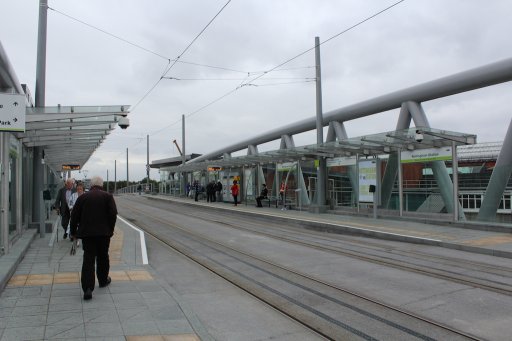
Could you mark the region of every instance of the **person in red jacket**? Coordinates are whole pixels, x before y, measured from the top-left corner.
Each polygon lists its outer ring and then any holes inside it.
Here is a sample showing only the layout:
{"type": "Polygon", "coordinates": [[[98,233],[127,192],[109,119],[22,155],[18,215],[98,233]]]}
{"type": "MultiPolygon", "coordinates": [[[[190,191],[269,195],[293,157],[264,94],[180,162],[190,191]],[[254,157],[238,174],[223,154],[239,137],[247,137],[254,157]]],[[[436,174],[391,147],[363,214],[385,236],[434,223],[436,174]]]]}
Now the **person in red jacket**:
{"type": "Polygon", "coordinates": [[[237,206],[237,200],[239,192],[239,187],[237,183],[237,180],[235,180],[234,179],[233,184],[230,189],[231,189],[231,193],[234,199],[234,206],[237,206]]]}
{"type": "Polygon", "coordinates": [[[95,262],[96,264],[96,274],[99,283],[99,287],[107,287],[111,282],[109,275],[110,264],[109,263],[109,250],[110,240],[113,235],[117,216],[117,208],[113,196],[103,190],[103,179],[98,176],[94,176],[91,180],[91,187],[89,191],[78,197],[71,213],[70,235],[71,239],[78,238],[82,239],[82,247],[84,252],[81,276],[81,283],[84,294],[84,300],[88,300],[92,298],[92,293],[95,286],[95,262]]]}

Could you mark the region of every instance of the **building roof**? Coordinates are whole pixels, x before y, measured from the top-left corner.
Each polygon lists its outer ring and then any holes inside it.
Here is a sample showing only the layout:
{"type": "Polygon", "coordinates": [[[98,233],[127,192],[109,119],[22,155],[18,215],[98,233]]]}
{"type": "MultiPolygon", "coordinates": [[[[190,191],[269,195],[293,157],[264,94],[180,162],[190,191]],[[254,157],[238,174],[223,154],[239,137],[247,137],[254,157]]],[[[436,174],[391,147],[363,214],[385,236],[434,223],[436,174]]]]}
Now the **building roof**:
{"type": "Polygon", "coordinates": [[[458,146],[457,151],[459,161],[477,161],[496,160],[498,157],[502,147],[503,142],[486,142],[472,145],[464,145],[458,146]]]}
{"type": "MultiPolygon", "coordinates": [[[[150,163],[150,167],[153,168],[158,168],[166,167],[177,166],[182,164],[182,156],[178,156],[178,157],[167,158],[158,160],[155,160],[150,163]]],[[[186,161],[188,161],[195,158],[199,156],[201,156],[201,154],[197,154],[194,153],[186,155],[186,161]]]]}
{"type": "Polygon", "coordinates": [[[448,131],[425,127],[415,127],[406,129],[380,133],[319,144],[315,144],[258,153],[259,154],[225,158],[216,160],[207,160],[181,165],[181,161],[176,166],[168,166],[165,170],[172,172],[185,172],[201,170],[214,166],[227,168],[232,167],[252,166],[258,164],[293,161],[298,160],[315,160],[321,157],[352,156],[357,155],[372,156],[385,155],[396,151],[436,148],[455,145],[475,144],[476,140],[476,135],[448,131]]]}

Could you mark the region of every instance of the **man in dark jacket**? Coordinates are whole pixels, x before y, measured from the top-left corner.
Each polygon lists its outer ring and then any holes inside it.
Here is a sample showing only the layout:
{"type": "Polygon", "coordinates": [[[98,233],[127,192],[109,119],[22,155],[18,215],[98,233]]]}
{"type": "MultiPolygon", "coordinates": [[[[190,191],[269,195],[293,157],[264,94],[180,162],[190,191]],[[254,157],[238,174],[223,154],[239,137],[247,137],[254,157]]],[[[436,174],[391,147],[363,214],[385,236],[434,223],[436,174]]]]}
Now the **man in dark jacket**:
{"type": "Polygon", "coordinates": [[[96,176],[91,179],[91,187],[89,192],[85,193],[78,198],[73,208],[71,216],[70,234],[72,239],[77,238],[82,239],[82,245],[84,252],[81,277],[81,283],[84,294],[84,300],[88,300],[92,298],[92,292],[95,286],[95,261],[96,263],[96,274],[99,283],[99,287],[107,287],[111,282],[111,278],[108,276],[110,267],[109,262],[109,250],[110,240],[113,235],[117,216],[117,208],[113,196],[103,190],[103,178],[96,176]]]}
{"type": "Polygon", "coordinates": [[[262,185],[262,189],[260,195],[261,196],[256,197],[257,205],[257,207],[263,207],[261,201],[263,199],[267,198],[268,192],[268,188],[267,190],[266,184],[264,184],[262,185]]]}
{"type": "Polygon", "coordinates": [[[69,200],[72,195],[74,191],[73,185],[74,185],[74,178],[68,178],[65,182],[65,186],[59,189],[54,206],[54,207],[57,212],[61,217],[61,225],[64,230],[63,238],[66,239],[68,234],[66,233],[70,218],[70,210],[68,204],[69,200]]]}
{"type": "Polygon", "coordinates": [[[216,194],[216,200],[220,202],[222,201],[222,199],[221,192],[223,188],[222,184],[219,179],[215,186],[216,194]]]}

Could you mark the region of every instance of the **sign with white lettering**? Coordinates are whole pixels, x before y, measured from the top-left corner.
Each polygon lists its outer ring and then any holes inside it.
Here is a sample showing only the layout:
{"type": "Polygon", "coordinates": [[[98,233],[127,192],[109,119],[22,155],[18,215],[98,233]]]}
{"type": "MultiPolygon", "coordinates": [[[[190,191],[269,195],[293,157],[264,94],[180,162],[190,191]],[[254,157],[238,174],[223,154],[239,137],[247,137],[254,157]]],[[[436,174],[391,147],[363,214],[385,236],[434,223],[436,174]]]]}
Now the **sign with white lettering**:
{"type": "Polygon", "coordinates": [[[352,157],[342,157],[328,158],[326,159],[328,168],[330,167],[343,166],[356,165],[356,157],[350,156],[352,157]]]}
{"type": "Polygon", "coordinates": [[[292,170],[296,165],[296,162],[285,162],[281,163],[277,163],[277,170],[281,172],[288,171],[292,170]]]}
{"type": "Polygon", "coordinates": [[[427,162],[436,161],[444,161],[452,159],[452,151],[451,147],[442,147],[444,148],[439,148],[423,149],[411,151],[401,151],[401,163],[427,162]]]}
{"type": "Polygon", "coordinates": [[[25,132],[25,117],[26,113],[25,96],[17,94],[0,94],[0,131],[21,132],[25,132]]]}

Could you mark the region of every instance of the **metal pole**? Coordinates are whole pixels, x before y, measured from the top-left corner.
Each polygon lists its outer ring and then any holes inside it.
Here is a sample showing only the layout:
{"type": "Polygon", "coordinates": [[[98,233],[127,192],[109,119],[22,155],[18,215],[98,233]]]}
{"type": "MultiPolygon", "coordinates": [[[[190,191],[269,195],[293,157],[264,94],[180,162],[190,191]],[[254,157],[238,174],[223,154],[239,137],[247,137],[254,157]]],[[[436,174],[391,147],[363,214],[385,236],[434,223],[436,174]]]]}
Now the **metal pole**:
{"type": "Polygon", "coordinates": [[[128,192],[129,182],[129,166],[128,151],[128,147],[126,150],[126,174],[127,182],[126,187],[128,192]]]}
{"type": "MultiPolygon", "coordinates": [[[[185,122],[185,115],[182,115],[182,164],[185,165],[186,161],[186,143],[185,135],[186,137],[185,122]]],[[[182,193],[186,193],[186,189],[187,177],[186,173],[182,173],[181,175],[182,179],[182,184],[181,189],[182,187],[182,193]]]]}
{"type": "Polygon", "coordinates": [[[403,177],[401,161],[401,152],[400,148],[397,152],[398,173],[399,197],[399,216],[402,217],[403,215],[403,177]]]}
{"type": "MultiPolygon", "coordinates": [[[[323,118],[322,99],[321,76],[320,51],[320,46],[319,37],[315,37],[315,53],[316,75],[316,119],[317,141],[318,146],[323,143],[323,118]]],[[[326,199],[326,178],[325,180],[326,172],[326,161],[324,157],[320,157],[317,178],[317,203],[321,211],[321,207],[325,205],[326,199]]]]}
{"type": "Polygon", "coordinates": [[[149,157],[149,135],[147,135],[147,162],[146,166],[147,176],[147,185],[149,191],[150,183],[150,174],[149,157]]]}
{"type": "Polygon", "coordinates": [[[357,182],[356,203],[357,213],[360,213],[360,209],[359,190],[359,154],[356,154],[356,176],[357,182]]]}
{"type": "Polygon", "coordinates": [[[182,164],[184,165],[186,162],[185,136],[185,115],[182,115],[182,164]]]}
{"type": "MultiPolygon", "coordinates": [[[[39,3],[38,41],[37,46],[36,83],[35,100],[35,107],[45,107],[45,81],[46,67],[47,23],[47,11],[48,7],[47,0],[40,0],[39,3]]],[[[34,222],[44,222],[44,219],[40,209],[41,202],[41,195],[43,188],[43,176],[42,155],[43,151],[42,147],[34,147],[33,158],[33,188],[32,197],[33,203],[32,210],[34,222]]],[[[44,229],[41,229],[40,233],[41,237],[44,237],[44,229]]]]}
{"type": "Polygon", "coordinates": [[[459,219],[459,215],[458,184],[458,168],[457,147],[454,140],[453,142],[452,140],[452,167],[453,189],[453,204],[454,202],[453,209],[453,215],[454,221],[458,221],[459,219]]]}
{"type": "Polygon", "coordinates": [[[115,160],[114,175],[114,193],[118,192],[117,191],[117,160],[115,160]]]}
{"type": "Polygon", "coordinates": [[[39,0],[39,14],[38,33],[37,54],[36,77],[35,102],[35,107],[45,107],[45,84],[46,62],[47,18],[47,11],[48,7],[47,0],[39,0]]]}
{"type": "Polygon", "coordinates": [[[109,171],[107,168],[107,177],[106,181],[107,181],[106,191],[109,192],[109,171]]]}

